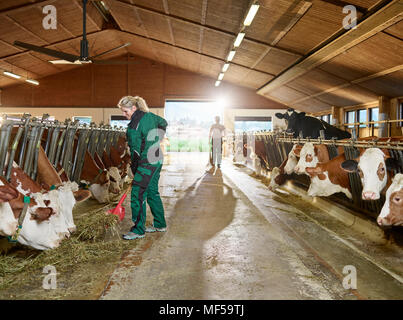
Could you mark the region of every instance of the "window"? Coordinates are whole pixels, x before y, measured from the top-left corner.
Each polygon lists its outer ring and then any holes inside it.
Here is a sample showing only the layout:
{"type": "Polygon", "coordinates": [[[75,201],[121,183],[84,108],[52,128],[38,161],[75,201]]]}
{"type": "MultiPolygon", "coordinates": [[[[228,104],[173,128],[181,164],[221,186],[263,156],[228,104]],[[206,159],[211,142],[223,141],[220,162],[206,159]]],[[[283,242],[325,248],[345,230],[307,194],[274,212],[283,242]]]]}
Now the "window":
{"type": "Polygon", "coordinates": [[[272,118],[270,117],[238,117],[236,116],[234,120],[235,120],[235,132],[245,132],[260,131],[262,130],[267,131],[271,131],[272,129],[272,118]]]}
{"type": "Polygon", "coordinates": [[[319,118],[322,120],[328,123],[331,123],[331,114],[326,114],[328,115],[323,115],[319,118]]]}
{"type": "MultiPolygon", "coordinates": [[[[367,121],[367,111],[366,109],[362,109],[357,111],[357,115],[358,117],[357,122],[362,123],[367,121]]],[[[364,124],[360,124],[359,126],[360,128],[364,128],[367,126],[364,124]]]]}
{"type": "MultiPolygon", "coordinates": [[[[373,121],[378,121],[379,119],[379,108],[377,107],[375,108],[370,108],[369,111],[370,119],[368,120],[373,121]]],[[[379,125],[380,124],[376,123],[375,122],[374,127],[378,127],[379,125]]]]}
{"type": "Polygon", "coordinates": [[[126,128],[130,120],[128,120],[122,115],[111,115],[110,118],[110,124],[113,128],[115,126],[119,127],[123,126],[122,127],[126,128]]]}
{"type": "MultiPolygon", "coordinates": [[[[403,102],[400,102],[399,104],[398,102],[397,118],[398,119],[403,119],[403,102]]],[[[398,122],[398,126],[403,126],[403,122],[398,122]]]]}
{"type": "Polygon", "coordinates": [[[74,121],[78,120],[80,124],[85,124],[90,125],[92,118],[91,116],[73,116],[72,119],[74,121]]]}
{"type": "MultiPolygon", "coordinates": [[[[350,124],[355,122],[355,111],[347,111],[346,114],[346,123],[350,124]]],[[[348,128],[352,128],[354,127],[353,125],[349,125],[348,128]]]]}

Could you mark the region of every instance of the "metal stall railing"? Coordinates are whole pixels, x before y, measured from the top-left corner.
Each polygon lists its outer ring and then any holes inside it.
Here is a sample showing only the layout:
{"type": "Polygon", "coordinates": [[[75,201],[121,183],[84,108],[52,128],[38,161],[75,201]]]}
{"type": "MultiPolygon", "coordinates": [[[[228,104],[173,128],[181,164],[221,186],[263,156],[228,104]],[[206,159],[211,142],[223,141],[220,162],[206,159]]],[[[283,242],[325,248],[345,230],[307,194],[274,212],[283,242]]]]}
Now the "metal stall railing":
{"type": "MultiPolygon", "coordinates": [[[[337,140],[313,139],[293,138],[284,134],[277,134],[270,132],[259,132],[255,133],[251,133],[255,138],[254,143],[264,143],[265,156],[270,170],[281,165],[288,155],[294,144],[303,144],[310,141],[314,144],[322,144],[326,145],[328,150],[330,159],[336,157],[340,152],[344,152],[346,159],[354,159],[358,157],[361,149],[368,148],[378,148],[388,150],[390,157],[395,159],[401,165],[393,172],[394,174],[403,172],[403,141],[393,141],[393,139],[358,140],[354,139],[346,140],[337,140]]],[[[352,196],[352,201],[341,194],[334,194],[327,198],[342,203],[348,207],[362,212],[374,218],[378,216],[381,210],[385,200],[385,196],[381,194],[380,200],[362,200],[362,187],[360,178],[358,173],[348,173],[352,196]]],[[[310,180],[307,175],[300,175],[292,174],[291,179],[298,184],[309,188],[310,180]]],[[[227,138],[227,141],[235,141],[240,139],[238,134],[227,138]]],[[[250,137],[248,141],[254,141],[250,137]]]]}
{"type": "Polygon", "coordinates": [[[95,151],[102,152],[106,147],[110,151],[111,146],[115,145],[119,136],[124,135],[126,131],[121,127],[119,128],[102,125],[98,126],[93,123],[89,126],[68,120],[63,123],[49,120],[48,115],[44,115],[41,119],[33,118],[29,114],[25,114],[22,118],[17,118],[4,115],[0,116],[0,175],[9,181],[14,160],[20,168],[35,181],[37,174],[38,156],[40,145],[44,148],[46,154],[51,164],[56,170],[63,169],[70,180],[79,183],[79,179],[83,167],[85,152],[88,150],[93,157],[95,151]]]}

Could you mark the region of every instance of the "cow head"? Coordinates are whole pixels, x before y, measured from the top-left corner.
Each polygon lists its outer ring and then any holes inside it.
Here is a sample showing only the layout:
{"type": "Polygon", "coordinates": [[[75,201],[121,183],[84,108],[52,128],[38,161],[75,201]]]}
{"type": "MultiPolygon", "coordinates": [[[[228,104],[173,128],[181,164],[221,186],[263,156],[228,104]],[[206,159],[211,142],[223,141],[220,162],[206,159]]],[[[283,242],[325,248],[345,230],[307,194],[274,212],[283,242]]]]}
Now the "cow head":
{"type": "Polygon", "coordinates": [[[380,198],[380,193],[387,184],[387,170],[395,168],[399,165],[395,160],[391,158],[380,149],[378,148],[369,148],[364,151],[361,154],[356,160],[347,160],[342,163],[341,166],[346,172],[357,172],[359,175],[363,186],[362,195],[362,199],[367,200],[376,200],[380,198]]]}
{"type": "MultiPolygon", "coordinates": [[[[304,146],[300,149],[299,153],[299,157],[300,157],[297,164],[294,169],[294,172],[298,174],[306,174],[306,173],[305,169],[309,167],[316,167],[319,161],[318,154],[318,148],[312,143],[309,142],[304,144],[304,146]]],[[[297,149],[293,151],[297,156],[298,154],[298,149],[297,149]]]]}
{"type": "Polygon", "coordinates": [[[284,167],[284,172],[287,174],[292,174],[298,162],[299,157],[302,146],[297,144],[295,144],[290,152],[289,152],[286,164],[284,167]]]}
{"type": "Polygon", "coordinates": [[[403,224],[403,174],[399,174],[401,173],[395,175],[392,183],[388,189],[386,193],[386,199],[383,207],[377,219],[377,223],[381,226],[402,226],[403,224]]]}
{"type": "Polygon", "coordinates": [[[109,190],[110,192],[115,194],[119,194],[121,190],[120,191],[120,186],[121,178],[120,173],[117,167],[110,167],[108,170],[108,171],[110,182],[109,190]]]}
{"type": "Polygon", "coordinates": [[[284,119],[287,123],[287,127],[286,132],[291,134],[293,132],[294,136],[298,135],[297,129],[299,126],[300,121],[306,116],[305,112],[295,112],[295,110],[291,108],[289,108],[286,113],[282,114],[280,113],[276,113],[275,116],[280,119],[284,119]]]}

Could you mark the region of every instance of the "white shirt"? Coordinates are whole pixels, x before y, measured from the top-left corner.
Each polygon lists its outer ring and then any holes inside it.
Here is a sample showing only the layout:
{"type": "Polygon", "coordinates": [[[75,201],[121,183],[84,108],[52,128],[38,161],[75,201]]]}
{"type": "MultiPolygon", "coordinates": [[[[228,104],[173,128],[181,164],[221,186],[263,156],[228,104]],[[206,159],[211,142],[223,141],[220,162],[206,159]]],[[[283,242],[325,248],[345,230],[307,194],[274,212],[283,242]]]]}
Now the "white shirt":
{"type": "Polygon", "coordinates": [[[225,132],[225,128],[223,125],[215,123],[215,124],[212,125],[210,129],[209,139],[211,139],[211,137],[214,139],[219,139],[223,137],[225,132]]]}

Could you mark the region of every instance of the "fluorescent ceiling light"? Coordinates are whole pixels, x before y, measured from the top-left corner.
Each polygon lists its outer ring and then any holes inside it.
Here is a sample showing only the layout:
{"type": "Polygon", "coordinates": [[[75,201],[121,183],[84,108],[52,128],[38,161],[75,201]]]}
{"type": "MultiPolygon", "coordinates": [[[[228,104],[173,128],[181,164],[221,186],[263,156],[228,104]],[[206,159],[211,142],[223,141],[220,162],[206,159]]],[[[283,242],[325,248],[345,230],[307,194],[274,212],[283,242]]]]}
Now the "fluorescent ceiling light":
{"type": "Polygon", "coordinates": [[[232,60],[234,56],[236,51],[235,50],[231,50],[233,51],[230,51],[229,56],[228,54],[227,60],[230,61],[232,60]]]}
{"type": "Polygon", "coordinates": [[[250,9],[244,21],[244,26],[248,26],[251,25],[252,22],[260,6],[259,4],[253,4],[250,9]]]}
{"type": "Polygon", "coordinates": [[[239,47],[239,46],[241,43],[245,35],[245,33],[239,33],[235,40],[234,45],[234,47],[239,47]]]}
{"type": "Polygon", "coordinates": [[[217,87],[220,85],[221,81],[216,81],[215,84],[216,88],[217,87]]]}
{"type": "Polygon", "coordinates": [[[36,80],[30,79],[26,79],[25,81],[32,84],[37,85],[39,85],[39,82],[36,80]]]}
{"type": "Polygon", "coordinates": [[[19,79],[22,77],[18,75],[10,72],[4,71],[3,74],[4,74],[11,77],[18,79],[19,79]]]}
{"type": "Polygon", "coordinates": [[[225,63],[222,69],[222,72],[226,72],[228,69],[230,64],[229,63],[225,63]]]}
{"type": "Polygon", "coordinates": [[[223,78],[224,77],[224,73],[220,73],[218,77],[218,79],[220,82],[223,78]]]}

